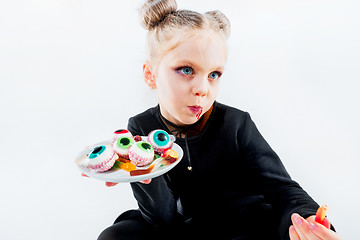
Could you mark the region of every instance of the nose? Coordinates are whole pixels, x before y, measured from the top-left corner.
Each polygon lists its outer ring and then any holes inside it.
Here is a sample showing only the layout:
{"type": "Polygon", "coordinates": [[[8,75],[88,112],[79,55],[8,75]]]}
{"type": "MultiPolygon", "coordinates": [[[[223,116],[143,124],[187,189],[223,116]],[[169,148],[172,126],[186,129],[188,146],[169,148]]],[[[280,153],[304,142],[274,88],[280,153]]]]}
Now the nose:
{"type": "Polygon", "coordinates": [[[207,95],[208,91],[208,81],[207,77],[199,77],[195,79],[194,78],[194,83],[192,91],[195,96],[199,96],[202,97],[207,95]]]}

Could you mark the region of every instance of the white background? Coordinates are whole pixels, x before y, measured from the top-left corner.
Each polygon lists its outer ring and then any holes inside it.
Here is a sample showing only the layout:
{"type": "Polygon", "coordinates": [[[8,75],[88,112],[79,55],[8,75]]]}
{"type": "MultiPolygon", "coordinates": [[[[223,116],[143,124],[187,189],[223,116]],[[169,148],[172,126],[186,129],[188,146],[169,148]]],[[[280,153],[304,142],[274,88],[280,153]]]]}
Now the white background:
{"type": "MultiPolygon", "coordinates": [[[[145,59],[145,31],[139,24],[137,10],[143,1],[87,0],[0,0],[0,122],[0,182],[1,186],[0,209],[0,239],[94,239],[123,211],[137,207],[128,183],[111,188],[105,187],[103,182],[82,177],[74,162],[75,156],[86,146],[109,138],[114,130],[126,127],[128,118],[156,104],[156,93],[147,88],[142,79],[142,64],[145,59]]],[[[360,6],[359,1],[341,0],[262,0],[202,1],[178,0],[179,8],[188,8],[202,12],[219,8],[228,16],[232,25],[232,34],[229,40],[229,57],[218,100],[226,104],[249,111],[261,132],[283,161],[289,172],[318,203],[330,205],[328,216],[344,239],[355,239],[357,235],[360,194],[359,188],[360,122],[359,102],[360,78],[360,6]]]]}

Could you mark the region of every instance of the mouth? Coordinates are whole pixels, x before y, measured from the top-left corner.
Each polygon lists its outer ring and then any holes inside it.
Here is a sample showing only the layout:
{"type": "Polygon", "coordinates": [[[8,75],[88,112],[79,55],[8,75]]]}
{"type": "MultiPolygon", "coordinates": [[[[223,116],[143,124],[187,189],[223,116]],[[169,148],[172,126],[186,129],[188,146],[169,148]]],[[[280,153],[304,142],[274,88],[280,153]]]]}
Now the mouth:
{"type": "Polygon", "coordinates": [[[202,112],[203,108],[200,106],[195,105],[193,106],[188,106],[188,107],[192,113],[197,114],[200,112],[202,112]]]}
{"type": "Polygon", "coordinates": [[[203,108],[201,106],[195,105],[194,106],[190,106],[188,107],[193,114],[195,114],[197,119],[199,120],[203,111],[203,108]]]}

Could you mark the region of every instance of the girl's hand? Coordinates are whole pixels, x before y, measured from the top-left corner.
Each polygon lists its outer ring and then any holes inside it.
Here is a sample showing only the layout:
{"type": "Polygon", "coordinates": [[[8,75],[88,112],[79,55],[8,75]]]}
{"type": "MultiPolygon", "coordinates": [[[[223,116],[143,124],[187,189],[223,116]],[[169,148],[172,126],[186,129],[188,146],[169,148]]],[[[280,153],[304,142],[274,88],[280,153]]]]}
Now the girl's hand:
{"type": "Polygon", "coordinates": [[[139,181],[139,182],[144,184],[148,184],[153,180],[151,179],[146,179],[148,180],[139,181]]]}
{"type": "Polygon", "coordinates": [[[341,240],[337,233],[331,230],[330,229],[330,222],[325,218],[324,222],[325,222],[326,227],[322,225],[315,222],[315,216],[311,216],[306,219],[302,218],[299,214],[294,213],[291,218],[293,225],[289,229],[290,240],[341,240]]]}
{"type": "MultiPolygon", "coordinates": [[[[105,182],[105,185],[108,187],[116,186],[118,183],[109,182],[105,182]]],[[[148,184],[150,183],[152,179],[146,179],[148,180],[138,181],[144,184],[148,184]]],[[[90,177],[83,173],[82,172],[81,176],[88,177],[90,177]]]]}

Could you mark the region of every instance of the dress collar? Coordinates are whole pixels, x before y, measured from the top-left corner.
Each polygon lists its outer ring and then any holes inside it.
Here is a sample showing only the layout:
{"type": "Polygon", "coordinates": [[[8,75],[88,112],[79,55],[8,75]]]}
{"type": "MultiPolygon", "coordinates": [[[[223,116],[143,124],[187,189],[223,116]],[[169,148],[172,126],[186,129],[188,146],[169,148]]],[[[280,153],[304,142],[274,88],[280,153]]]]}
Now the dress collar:
{"type": "Polygon", "coordinates": [[[179,138],[184,138],[185,134],[189,137],[198,135],[203,129],[211,114],[213,110],[214,104],[213,104],[209,110],[196,122],[193,124],[185,126],[179,126],[166,119],[161,113],[160,110],[160,106],[158,113],[160,118],[165,124],[172,134],[179,138]]]}

